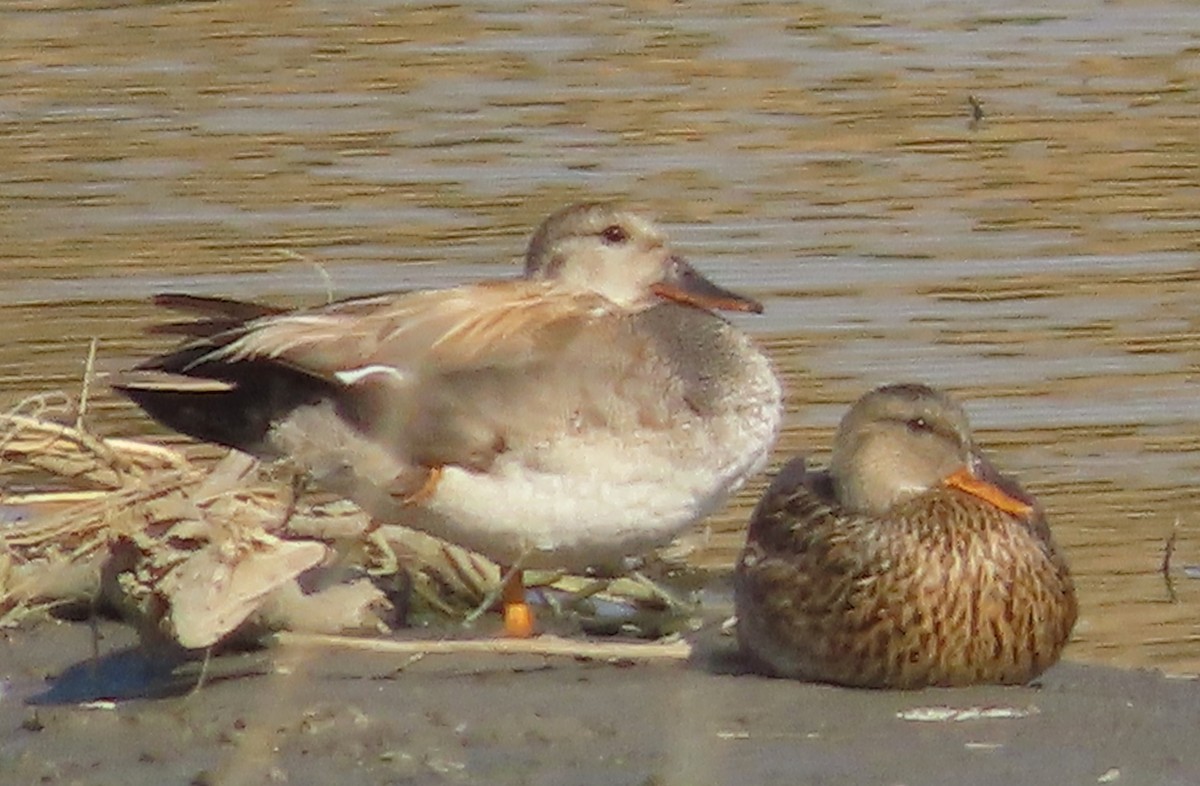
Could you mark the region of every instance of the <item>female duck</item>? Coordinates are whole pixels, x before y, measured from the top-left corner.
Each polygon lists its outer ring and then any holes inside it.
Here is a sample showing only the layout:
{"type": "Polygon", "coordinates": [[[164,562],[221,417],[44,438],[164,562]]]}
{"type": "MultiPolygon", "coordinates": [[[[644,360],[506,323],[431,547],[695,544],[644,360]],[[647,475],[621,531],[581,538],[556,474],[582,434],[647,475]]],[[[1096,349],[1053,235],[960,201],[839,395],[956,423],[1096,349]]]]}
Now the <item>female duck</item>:
{"type": "Polygon", "coordinates": [[[1076,597],[1066,563],[1052,537],[1040,507],[1015,481],[999,474],[974,446],[964,411],[944,394],[921,384],[882,386],[861,398],[840,423],[828,472],[811,472],[798,457],[780,472],[755,510],[734,577],[740,646],[756,666],[775,675],[864,687],[886,688],[1028,682],[1058,660],[1077,617],[1076,597]]]}

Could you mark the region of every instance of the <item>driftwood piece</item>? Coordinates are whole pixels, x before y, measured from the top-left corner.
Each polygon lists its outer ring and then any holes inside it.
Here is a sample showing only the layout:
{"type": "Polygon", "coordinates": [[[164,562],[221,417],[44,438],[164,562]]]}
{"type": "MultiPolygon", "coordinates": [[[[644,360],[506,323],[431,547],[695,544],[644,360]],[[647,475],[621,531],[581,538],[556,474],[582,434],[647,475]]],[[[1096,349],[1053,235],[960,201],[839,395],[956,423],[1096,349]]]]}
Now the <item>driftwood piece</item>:
{"type": "MultiPolygon", "coordinates": [[[[251,458],[234,453],[211,469],[197,466],[175,450],[134,440],[99,438],[80,428],[18,410],[0,417],[0,460],[5,471],[44,472],[60,482],[85,487],[77,490],[34,494],[0,493],[0,624],[15,624],[31,612],[60,604],[103,598],[145,628],[164,635],[187,648],[209,647],[226,637],[253,616],[270,597],[331,557],[329,545],[317,538],[289,539],[285,528],[292,504],[291,487],[265,477],[251,458]]],[[[351,605],[354,631],[362,627],[363,608],[391,609],[377,589],[365,605],[361,592],[351,605]]],[[[274,609],[273,624],[304,630],[304,621],[274,609]]],[[[318,630],[339,629],[327,621],[318,630]]]]}

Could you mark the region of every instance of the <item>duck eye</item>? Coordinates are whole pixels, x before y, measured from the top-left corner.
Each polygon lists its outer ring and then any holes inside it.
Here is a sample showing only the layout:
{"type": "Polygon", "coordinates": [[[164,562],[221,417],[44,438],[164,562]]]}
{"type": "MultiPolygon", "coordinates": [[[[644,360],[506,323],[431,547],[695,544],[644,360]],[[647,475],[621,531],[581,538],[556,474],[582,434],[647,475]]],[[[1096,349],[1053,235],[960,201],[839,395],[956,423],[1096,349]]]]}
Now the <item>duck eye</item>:
{"type": "Polygon", "coordinates": [[[601,237],[606,244],[613,245],[619,245],[624,243],[630,238],[624,228],[619,225],[614,224],[607,227],[600,233],[601,237]]]}
{"type": "Polygon", "coordinates": [[[929,430],[928,424],[925,418],[921,417],[918,417],[907,420],[906,425],[909,431],[914,433],[925,432],[929,430]]]}

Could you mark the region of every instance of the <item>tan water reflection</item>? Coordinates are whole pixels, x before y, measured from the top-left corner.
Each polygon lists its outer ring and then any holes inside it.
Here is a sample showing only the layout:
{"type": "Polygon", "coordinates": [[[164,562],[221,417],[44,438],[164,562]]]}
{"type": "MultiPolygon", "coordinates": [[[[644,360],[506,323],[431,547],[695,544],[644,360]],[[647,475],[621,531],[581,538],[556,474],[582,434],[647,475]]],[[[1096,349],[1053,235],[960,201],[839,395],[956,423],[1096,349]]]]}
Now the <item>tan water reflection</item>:
{"type": "MultiPolygon", "coordinates": [[[[849,3],[494,3],[414,7],[389,3],[55,3],[27,1],[0,6],[0,261],[1,405],[38,390],[76,387],[87,340],[99,336],[105,360],[136,356],[152,345],[138,333],[153,316],[142,298],[160,288],[303,301],[395,286],[440,285],[481,273],[474,263],[512,261],[530,227],[560,203],[587,197],[628,196],[650,203],[671,222],[680,245],[717,278],[764,295],[769,315],[745,324],[763,336],[787,379],[790,415],[777,460],[798,449],[823,451],[845,403],[882,380],[922,378],[964,396],[986,446],[1042,496],[1076,569],[1084,612],[1068,658],[1200,672],[1200,582],[1176,574],[1177,603],[1170,603],[1159,569],[1164,541],[1178,519],[1177,567],[1200,563],[1200,310],[1200,140],[1200,10],[1193,2],[1072,0],[1049,12],[997,9],[988,3],[883,2],[862,14],[849,3]],[[972,121],[971,94],[985,115],[972,121]]],[[[713,522],[700,564],[728,566],[755,489],[713,522]]],[[[106,433],[147,429],[128,408],[104,396],[95,420],[106,433]]]]}

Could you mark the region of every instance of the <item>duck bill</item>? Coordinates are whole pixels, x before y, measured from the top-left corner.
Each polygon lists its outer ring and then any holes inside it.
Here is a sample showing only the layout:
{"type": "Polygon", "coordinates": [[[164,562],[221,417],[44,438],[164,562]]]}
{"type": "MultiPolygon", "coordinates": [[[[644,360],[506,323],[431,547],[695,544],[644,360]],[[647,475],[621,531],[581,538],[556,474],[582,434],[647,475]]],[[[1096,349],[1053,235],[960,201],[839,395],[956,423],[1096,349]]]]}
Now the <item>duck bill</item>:
{"type": "Polygon", "coordinates": [[[657,296],[684,304],[709,310],[737,311],[741,312],[762,313],[763,307],[759,301],[727,290],[711,282],[680,257],[672,257],[672,274],[664,280],[652,285],[651,289],[657,296]]]}
{"type": "Polygon", "coordinates": [[[1011,515],[1026,518],[1032,514],[1033,510],[1032,504],[986,478],[989,473],[980,473],[983,477],[979,476],[969,467],[965,466],[944,479],[944,485],[958,489],[974,496],[1011,515]]]}

